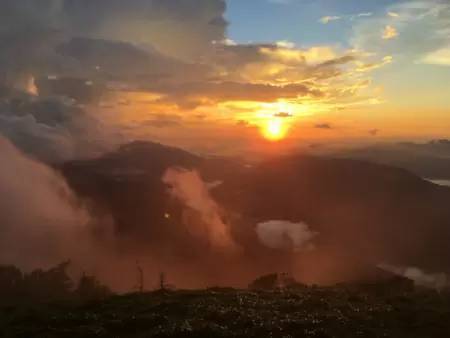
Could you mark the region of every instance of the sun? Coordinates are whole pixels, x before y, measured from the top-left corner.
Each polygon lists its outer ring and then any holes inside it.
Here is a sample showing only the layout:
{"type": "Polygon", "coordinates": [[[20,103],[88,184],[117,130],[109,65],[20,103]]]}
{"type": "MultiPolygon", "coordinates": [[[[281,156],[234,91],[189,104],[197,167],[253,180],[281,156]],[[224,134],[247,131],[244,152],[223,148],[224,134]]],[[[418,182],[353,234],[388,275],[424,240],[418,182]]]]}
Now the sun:
{"type": "Polygon", "coordinates": [[[268,120],[265,124],[262,129],[262,133],[265,138],[271,141],[279,141],[285,138],[287,134],[287,127],[281,118],[275,118],[268,120]]]}

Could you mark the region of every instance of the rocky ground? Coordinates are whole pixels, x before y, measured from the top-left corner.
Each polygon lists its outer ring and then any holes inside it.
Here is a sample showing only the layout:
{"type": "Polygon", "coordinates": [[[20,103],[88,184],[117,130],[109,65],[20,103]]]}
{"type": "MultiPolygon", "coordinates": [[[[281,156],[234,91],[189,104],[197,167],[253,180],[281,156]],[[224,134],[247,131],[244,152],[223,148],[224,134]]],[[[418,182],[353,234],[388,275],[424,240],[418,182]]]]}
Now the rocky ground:
{"type": "Polygon", "coordinates": [[[228,289],[213,289],[198,291],[159,291],[150,293],[115,296],[104,301],[80,305],[61,303],[29,307],[13,307],[3,308],[0,313],[0,337],[194,337],[346,337],[378,337],[439,338],[450,337],[450,298],[449,294],[423,290],[405,291],[390,289],[338,286],[330,288],[309,287],[291,291],[243,291],[228,289]]]}

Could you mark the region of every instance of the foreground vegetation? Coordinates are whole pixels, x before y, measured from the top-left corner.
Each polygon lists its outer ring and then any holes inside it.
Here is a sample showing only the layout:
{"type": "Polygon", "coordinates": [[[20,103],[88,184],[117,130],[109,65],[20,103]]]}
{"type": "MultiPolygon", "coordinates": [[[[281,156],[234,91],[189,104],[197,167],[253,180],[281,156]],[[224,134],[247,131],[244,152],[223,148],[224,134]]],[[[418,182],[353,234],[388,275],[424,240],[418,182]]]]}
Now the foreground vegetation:
{"type": "Polygon", "coordinates": [[[16,307],[8,306],[0,310],[0,337],[259,337],[367,337],[380,337],[437,338],[450,337],[450,295],[428,290],[398,289],[388,284],[373,286],[338,286],[329,288],[299,287],[294,290],[276,291],[262,291],[219,289],[211,289],[199,291],[159,291],[118,296],[77,305],[73,302],[62,302],[37,306],[16,307]]]}

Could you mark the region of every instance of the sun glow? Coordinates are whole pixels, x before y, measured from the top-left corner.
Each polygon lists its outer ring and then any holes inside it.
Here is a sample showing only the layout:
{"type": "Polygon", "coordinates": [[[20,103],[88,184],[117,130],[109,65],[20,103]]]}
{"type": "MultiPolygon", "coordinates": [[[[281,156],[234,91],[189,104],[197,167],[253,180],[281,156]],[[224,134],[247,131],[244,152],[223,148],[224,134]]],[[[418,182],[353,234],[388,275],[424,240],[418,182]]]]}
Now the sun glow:
{"type": "Polygon", "coordinates": [[[288,129],[286,124],[283,122],[282,118],[274,118],[269,120],[268,120],[262,129],[262,133],[265,138],[271,141],[279,141],[285,138],[287,134],[288,129]]]}

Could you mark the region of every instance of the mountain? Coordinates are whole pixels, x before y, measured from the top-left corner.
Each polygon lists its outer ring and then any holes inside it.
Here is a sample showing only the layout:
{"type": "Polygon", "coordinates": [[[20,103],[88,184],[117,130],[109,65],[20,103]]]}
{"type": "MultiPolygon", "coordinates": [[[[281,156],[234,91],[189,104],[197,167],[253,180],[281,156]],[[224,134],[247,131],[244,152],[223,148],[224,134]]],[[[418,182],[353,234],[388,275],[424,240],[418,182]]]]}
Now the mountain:
{"type": "Polygon", "coordinates": [[[264,162],[218,189],[219,199],[226,209],[234,210],[253,220],[253,224],[266,220],[277,220],[304,221],[319,233],[317,246],[320,250],[313,252],[305,264],[320,264],[336,271],[336,275],[347,275],[359,274],[360,260],[376,265],[385,262],[402,266],[417,266],[435,271],[447,271],[446,265],[450,260],[450,252],[447,243],[450,233],[450,211],[447,206],[450,199],[450,189],[434,185],[402,169],[354,160],[310,157],[306,156],[294,156],[264,162]]]}
{"type": "Polygon", "coordinates": [[[75,191],[87,201],[96,214],[112,214],[118,235],[134,241],[133,250],[140,245],[157,247],[165,250],[168,246],[180,257],[193,257],[196,245],[188,246],[185,232],[181,231],[180,224],[186,221],[185,206],[173,199],[162,179],[164,172],[172,166],[198,170],[205,182],[219,182],[210,192],[222,211],[221,216],[230,227],[232,235],[244,250],[249,266],[260,274],[275,269],[282,272],[294,268],[298,279],[308,282],[331,283],[358,279],[371,274],[370,268],[382,264],[407,267],[416,266],[432,273],[449,272],[450,250],[448,243],[450,236],[450,189],[432,184],[403,169],[355,160],[296,155],[277,158],[250,165],[234,159],[200,157],[181,150],[153,143],[135,142],[97,159],[65,163],[60,169],[75,191]],[[255,229],[258,223],[272,220],[281,220],[295,223],[304,222],[318,234],[314,241],[314,249],[292,254],[289,248],[276,249],[264,247],[259,241],[255,229]]]}
{"type": "Polygon", "coordinates": [[[149,142],[135,142],[121,147],[116,151],[105,155],[97,159],[85,161],[77,161],[65,163],[61,169],[64,175],[68,179],[69,183],[78,194],[94,204],[94,211],[103,214],[111,213],[115,221],[116,231],[131,234],[138,234],[143,228],[142,224],[144,220],[151,221],[157,229],[164,221],[164,216],[168,206],[169,200],[166,195],[166,188],[161,179],[166,169],[173,166],[179,166],[185,168],[194,168],[202,162],[201,158],[178,149],[172,148],[149,142]]]}
{"type": "Polygon", "coordinates": [[[331,151],[332,156],[343,158],[357,159],[384,164],[406,169],[422,177],[426,178],[446,180],[450,180],[450,140],[434,140],[426,143],[417,143],[407,142],[391,144],[381,144],[355,149],[331,151]]]}

